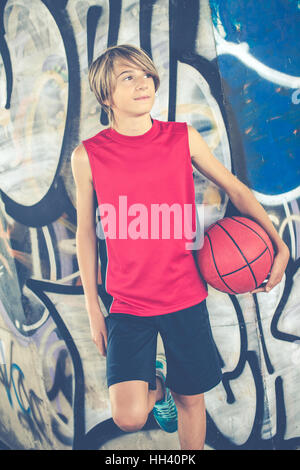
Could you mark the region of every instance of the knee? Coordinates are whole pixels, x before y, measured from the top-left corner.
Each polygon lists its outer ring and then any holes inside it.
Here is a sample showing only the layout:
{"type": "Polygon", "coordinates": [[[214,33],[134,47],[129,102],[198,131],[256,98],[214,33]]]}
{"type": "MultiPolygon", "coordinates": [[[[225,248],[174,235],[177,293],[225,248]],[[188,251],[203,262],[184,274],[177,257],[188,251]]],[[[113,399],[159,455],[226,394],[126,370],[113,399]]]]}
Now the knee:
{"type": "Polygon", "coordinates": [[[177,407],[186,409],[203,408],[205,407],[204,398],[204,394],[190,395],[183,395],[172,392],[172,395],[174,399],[175,403],[177,407]]]}
{"type": "Polygon", "coordinates": [[[133,432],[141,430],[144,426],[148,418],[148,414],[143,411],[145,410],[133,409],[131,410],[124,410],[116,411],[113,415],[113,419],[116,425],[122,430],[126,432],[133,432]]]}

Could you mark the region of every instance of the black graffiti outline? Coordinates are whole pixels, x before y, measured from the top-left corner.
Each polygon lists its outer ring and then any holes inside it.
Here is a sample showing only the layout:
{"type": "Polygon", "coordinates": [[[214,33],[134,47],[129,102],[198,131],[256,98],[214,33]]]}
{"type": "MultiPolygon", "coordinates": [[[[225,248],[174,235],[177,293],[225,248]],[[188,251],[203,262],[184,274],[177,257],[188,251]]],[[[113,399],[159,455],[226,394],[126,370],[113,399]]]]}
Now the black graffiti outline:
{"type": "MultiPolygon", "coordinates": [[[[80,72],[78,51],[74,33],[68,13],[66,9],[67,1],[41,0],[52,16],[58,28],[65,50],[65,54],[69,73],[68,84],[68,101],[64,133],[56,170],[53,180],[47,192],[43,198],[35,204],[31,206],[23,205],[15,201],[11,198],[0,188],[0,192],[6,211],[13,219],[26,226],[39,227],[49,224],[55,221],[64,213],[68,213],[73,221],[76,222],[76,212],[64,185],[63,178],[60,174],[62,163],[66,160],[68,161],[73,150],[77,144],[77,137],[79,133],[79,123],[77,118],[80,114],[81,104],[80,81],[80,72]]],[[[10,71],[9,66],[11,62],[8,47],[3,46],[0,50],[4,62],[8,89],[13,91],[13,75],[10,71]]],[[[0,24],[3,24],[3,18],[6,0],[3,7],[0,11],[0,24]]],[[[7,101],[10,102],[9,95],[7,95],[7,101]]]]}
{"type": "MultiPolygon", "coordinates": [[[[73,364],[74,374],[74,384],[73,416],[74,428],[73,449],[76,450],[81,448],[83,437],[85,435],[85,431],[84,380],[84,373],[81,358],[75,343],[69,331],[54,305],[46,294],[46,292],[53,292],[60,293],[64,290],[70,293],[68,286],[61,286],[60,290],[57,285],[48,282],[38,281],[34,279],[29,279],[26,284],[28,288],[32,290],[43,303],[48,310],[60,333],[67,346],[73,364]]],[[[74,292],[74,288],[70,289],[74,292]]]]}

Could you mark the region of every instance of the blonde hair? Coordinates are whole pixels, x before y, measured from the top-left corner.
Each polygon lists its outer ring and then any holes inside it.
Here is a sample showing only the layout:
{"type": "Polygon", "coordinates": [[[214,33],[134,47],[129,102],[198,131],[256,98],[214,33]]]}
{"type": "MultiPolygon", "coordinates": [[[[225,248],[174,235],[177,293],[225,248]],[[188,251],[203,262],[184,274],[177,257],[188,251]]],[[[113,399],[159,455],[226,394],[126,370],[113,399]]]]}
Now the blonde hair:
{"type": "Polygon", "coordinates": [[[106,111],[110,124],[114,122],[113,112],[109,105],[103,103],[106,101],[111,102],[114,90],[113,81],[113,73],[114,61],[117,59],[124,59],[142,68],[147,73],[151,75],[154,81],[155,91],[159,88],[160,80],[157,69],[151,59],[144,50],[135,46],[127,44],[117,45],[107,48],[99,57],[95,59],[89,67],[88,77],[91,90],[95,95],[102,108],[106,111]]]}

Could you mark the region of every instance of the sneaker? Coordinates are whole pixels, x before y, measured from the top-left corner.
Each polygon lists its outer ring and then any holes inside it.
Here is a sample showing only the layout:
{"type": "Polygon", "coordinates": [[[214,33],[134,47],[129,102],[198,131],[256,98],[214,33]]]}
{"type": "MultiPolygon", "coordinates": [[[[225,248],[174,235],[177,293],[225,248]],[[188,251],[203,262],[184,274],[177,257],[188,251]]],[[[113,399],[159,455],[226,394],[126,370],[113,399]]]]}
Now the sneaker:
{"type": "Polygon", "coordinates": [[[169,389],[165,386],[166,376],[166,363],[165,356],[158,353],[156,361],[156,374],[162,381],[164,388],[164,397],[159,401],[155,403],[153,410],[153,414],[156,421],[159,424],[160,428],[169,433],[177,432],[177,422],[178,422],[176,405],[169,389]]]}

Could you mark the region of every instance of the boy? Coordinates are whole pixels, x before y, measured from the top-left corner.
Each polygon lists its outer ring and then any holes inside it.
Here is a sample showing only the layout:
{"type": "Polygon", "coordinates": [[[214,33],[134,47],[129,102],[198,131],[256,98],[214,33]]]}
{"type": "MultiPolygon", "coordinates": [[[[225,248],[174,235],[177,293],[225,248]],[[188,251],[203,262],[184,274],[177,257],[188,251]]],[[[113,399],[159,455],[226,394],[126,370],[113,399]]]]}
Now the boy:
{"type": "Polygon", "coordinates": [[[161,237],[152,226],[150,237],[148,223],[158,205],[183,208],[186,204],[192,207],[192,224],[195,228],[195,195],[191,163],[208,178],[225,190],[240,212],[254,218],[268,233],[277,252],[267,285],[252,292],[267,291],[281,281],[289,256],[288,248],[278,235],[266,213],[248,188],[242,183],[213,156],[200,134],[186,123],[166,122],[153,119],[150,114],[159,84],[159,76],[153,63],[143,50],[130,45],[117,45],[109,48],[91,64],[89,71],[90,86],[100,104],[108,114],[110,126],[83,142],[73,151],[71,164],[77,191],[77,255],[83,285],[93,341],[107,361],[107,379],[113,419],[123,431],[135,431],[143,427],[151,410],[160,427],[168,432],[178,431],[181,449],[204,449],[206,425],[204,393],[218,384],[221,379],[221,371],[210,327],[206,306],[207,288],[197,270],[192,251],[186,248],[186,233],[179,238],[172,235],[173,224],[167,238],[161,237]],[[105,239],[107,254],[106,274],[101,281],[113,300],[106,319],[99,306],[97,286],[97,258],[93,195],[94,188],[101,208],[102,229],[105,221],[109,227],[105,239]],[[160,355],[156,358],[156,344],[158,331],[162,337],[166,359],[160,355]],[[139,221],[140,233],[131,218],[138,210],[141,214],[139,221]],[[124,202],[130,210],[124,216],[124,202]]]}

